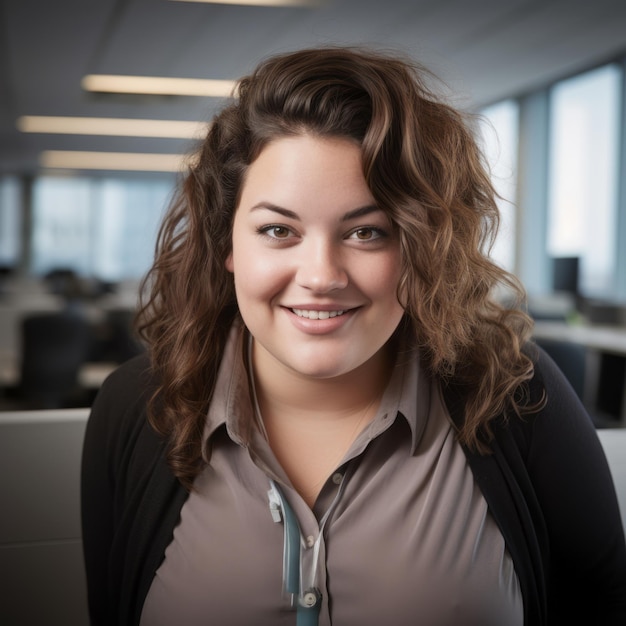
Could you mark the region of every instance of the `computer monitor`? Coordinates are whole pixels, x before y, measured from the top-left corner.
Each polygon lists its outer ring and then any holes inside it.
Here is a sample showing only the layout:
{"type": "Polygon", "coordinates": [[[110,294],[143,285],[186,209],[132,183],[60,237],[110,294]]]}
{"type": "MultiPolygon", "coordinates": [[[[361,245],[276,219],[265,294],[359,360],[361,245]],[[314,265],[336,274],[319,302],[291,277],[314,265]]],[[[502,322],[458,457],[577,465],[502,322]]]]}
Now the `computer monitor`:
{"type": "Polygon", "coordinates": [[[579,279],[580,259],[576,256],[570,257],[553,257],[553,290],[556,292],[562,292],[577,295],[579,294],[579,279]]]}

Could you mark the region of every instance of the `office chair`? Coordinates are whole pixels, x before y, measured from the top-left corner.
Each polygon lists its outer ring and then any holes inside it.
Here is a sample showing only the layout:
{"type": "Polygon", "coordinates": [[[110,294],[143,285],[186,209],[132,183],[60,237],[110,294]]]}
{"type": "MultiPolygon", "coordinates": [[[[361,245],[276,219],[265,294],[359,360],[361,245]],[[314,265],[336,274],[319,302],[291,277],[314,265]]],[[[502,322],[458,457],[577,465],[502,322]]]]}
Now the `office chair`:
{"type": "Polygon", "coordinates": [[[135,311],[126,309],[114,309],[109,311],[106,316],[106,323],[108,326],[110,335],[108,348],[110,360],[117,363],[121,363],[143,352],[146,349],[135,334],[133,326],[135,311]]]}
{"type": "Polygon", "coordinates": [[[21,327],[22,335],[21,372],[19,395],[25,406],[32,409],[49,409],[74,406],[78,398],[78,375],[81,364],[85,361],[91,343],[91,330],[88,321],[78,313],[69,310],[65,311],[41,313],[28,316],[23,319],[21,327]]]}

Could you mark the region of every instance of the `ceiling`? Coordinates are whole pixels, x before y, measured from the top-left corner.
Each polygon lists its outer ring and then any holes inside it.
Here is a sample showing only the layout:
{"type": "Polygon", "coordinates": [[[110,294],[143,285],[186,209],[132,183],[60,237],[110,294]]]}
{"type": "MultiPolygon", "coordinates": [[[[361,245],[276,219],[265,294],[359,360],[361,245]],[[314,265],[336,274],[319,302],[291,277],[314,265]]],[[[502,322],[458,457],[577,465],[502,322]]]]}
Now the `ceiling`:
{"type": "Polygon", "coordinates": [[[197,78],[235,79],[251,70],[260,59],[272,53],[310,45],[359,43],[400,50],[428,65],[454,90],[457,105],[472,109],[541,86],[554,80],[626,54],[626,0],[322,0],[318,6],[291,8],[252,7],[165,0],[0,0],[0,173],[35,173],[42,150],[82,150],[179,153],[190,149],[190,140],[19,133],[15,120],[22,115],[84,116],[188,120],[208,120],[222,101],[215,98],[94,94],[81,90],[81,77],[92,73],[197,78]]]}

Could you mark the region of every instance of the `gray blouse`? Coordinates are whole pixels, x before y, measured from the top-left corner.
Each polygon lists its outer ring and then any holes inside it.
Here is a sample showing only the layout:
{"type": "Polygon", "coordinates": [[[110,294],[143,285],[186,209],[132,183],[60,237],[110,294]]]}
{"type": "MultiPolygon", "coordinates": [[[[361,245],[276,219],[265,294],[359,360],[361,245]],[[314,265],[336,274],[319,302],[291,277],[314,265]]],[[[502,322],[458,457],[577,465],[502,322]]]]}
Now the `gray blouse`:
{"type": "Polygon", "coordinates": [[[301,535],[300,564],[303,580],[320,592],[319,626],[399,626],[421,624],[432,626],[523,626],[523,605],[518,580],[501,534],[489,512],[455,436],[438,387],[421,372],[416,354],[399,357],[375,419],[364,429],[325,484],[312,510],[293,488],[255,423],[245,364],[243,330],[236,326],[232,331],[205,426],[207,466],[195,481],[195,489],[182,508],[180,520],[144,603],[140,626],[204,625],[237,626],[296,626],[296,613],[283,584],[284,521],[282,516],[272,515],[268,494],[272,479],[296,516],[301,535]]]}

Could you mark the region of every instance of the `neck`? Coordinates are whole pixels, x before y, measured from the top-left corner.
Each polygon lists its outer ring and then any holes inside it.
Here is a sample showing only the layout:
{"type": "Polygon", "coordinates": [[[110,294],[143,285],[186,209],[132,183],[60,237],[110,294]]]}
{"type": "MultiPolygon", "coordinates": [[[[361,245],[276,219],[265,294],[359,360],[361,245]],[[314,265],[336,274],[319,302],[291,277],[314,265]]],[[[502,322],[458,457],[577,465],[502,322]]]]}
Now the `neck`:
{"type": "Polygon", "coordinates": [[[270,446],[293,486],[312,508],[321,487],[344,456],[358,435],[375,416],[391,370],[388,350],[384,349],[356,370],[334,378],[322,379],[304,376],[287,368],[253,343],[251,358],[257,398],[265,431],[270,446]]]}
{"type": "Polygon", "coordinates": [[[375,412],[390,375],[392,366],[389,352],[386,347],[357,369],[334,378],[316,378],[305,376],[291,370],[275,360],[269,365],[267,358],[274,359],[265,353],[260,359],[258,346],[254,342],[251,356],[257,396],[263,417],[287,415],[292,419],[313,417],[318,424],[327,420],[334,421],[342,417],[348,418],[373,408],[375,412]]]}

